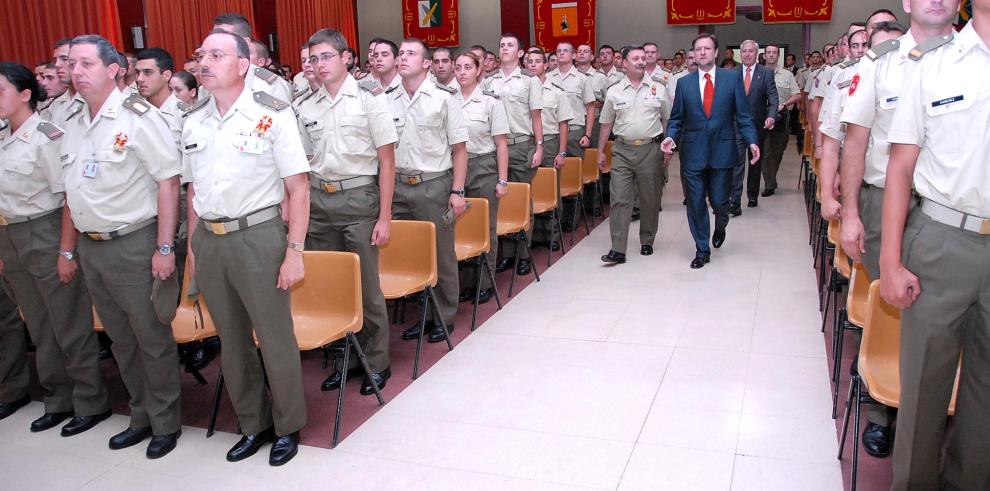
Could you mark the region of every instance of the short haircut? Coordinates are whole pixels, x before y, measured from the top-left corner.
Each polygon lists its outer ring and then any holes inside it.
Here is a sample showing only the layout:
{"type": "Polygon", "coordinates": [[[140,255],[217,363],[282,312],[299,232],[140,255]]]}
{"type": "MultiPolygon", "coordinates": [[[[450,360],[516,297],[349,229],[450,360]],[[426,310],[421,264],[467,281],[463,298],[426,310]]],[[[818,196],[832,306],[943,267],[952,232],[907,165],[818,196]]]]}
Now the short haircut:
{"type": "Polygon", "coordinates": [[[117,51],[118,57],[118,63],[121,68],[126,71],[130,68],[129,58],[123,52],[117,51]]]}
{"type": "Polygon", "coordinates": [[[213,23],[214,26],[223,24],[233,27],[234,32],[232,33],[241,37],[251,37],[252,33],[251,27],[246,17],[238,13],[224,13],[214,18],[213,23]]]}
{"type": "Polygon", "coordinates": [[[850,43],[851,42],[853,37],[860,34],[863,34],[863,36],[867,41],[870,39],[865,36],[866,32],[866,29],[860,29],[855,31],[849,36],[850,43]]]}
{"type": "Polygon", "coordinates": [[[24,66],[13,62],[0,62],[0,75],[7,79],[14,87],[17,92],[28,90],[32,93],[28,102],[31,109],[35,110],[39,102],[46,100],[47,96],[43,88],[39,83],[31,70],[24,66]]]}
{"type": "Polygon", "coordinates": [[[390,49],[394,58],[398,56],[398,46],[393,42],[389,40],[385,39],[381,39],[376,45],[383,44],[387,45],[390,49]]]}
{"type": "Polygon", "coordinates": [[[699,40],[706,39],[710,39],[712,42],[715,50],[717,50],[719,46],[718,39],[716,35],[711,33],[700,33],[692,42],[692,49],[695,49],[696,44],[699,40]]]}
{"type": "Polygon", "coordinates": [[[431,59],[431,50],[425,42],[419,38],[415,37],[409,37],[402,40],[402,44],[418,44],[422,47],[423,51],[422,55],[424,59],[431,59]]]}
{"type": "MultiPolygon", "coordinates": [[[[906,30],[904,26],[898,22],[894,21],[885,21],[877,23],[874,27],[874,31],[872,35],[875,36],[879,33],[887,33],[896,32],[902,34],[906,33],[906,30]]],[[[871,36],[870,42],[873,43],[872,37],[871,36]]]]}
{"type": "Polygon", "coordinates": [[[107,39],[101,36],[93,34],[88,34],[75,37],[70,41],[70,47],[82,44],[90,44],[96,46],[100,60],[106,66],[113,64],[118,64],[119,66],[126,66],[126,59],[124,60],[125,65],[121,65],[121,60],[122,56],[107,39]]]}
{"type": "Polygon", "coordinates": [[[881,8],[876,10],[867,17],[867,19],[880,14],[884,14],[889,15],[895,19],[896,21],[897,17],[896,14],[890,10],[885,8],[881,8]]]}
{"type": "Polygon", "coordinates": [[[610,50],[614,55],[615,49],[615,48],[610,45],[606,44],[603,45],[598,48],[599,53],[603,50],[610,50]]]}
{"type": "Polygon", "coordinates": [[[164,49],[156,47],[153,47],[142,50],[137,53],[136,57],[137,61],[151,59],[155,60],[157,66],[161,72],[168,71],[174,71],[174,62],[172,56],[164,49]]]}
{"type": "Polygon", "coordinates": [[[246,40],[242,37],[234,33],[229,32],[222,29],[214,29],[207,35],[225,35],[229,36],[234,40],[236,48],[236,55],[240,58],[250,59],[250,51],[246,40]]]}
{"type": "Polygon", "coordinates": [[[561,45],[566,45],[570,47],[573,52],[575,50],[575,46],[569,41],[561,41],[557,43],[557,45],[558,49],[561,45]]]}
{"type": "Polygon", "coordinates": [[[820,56],[821,56],[821,52],[817,50],[816,50],[806,55],[809,56],[815,56],[813,55],[818,54],[820,56]]]}
{"type": "Polygon", "coordinates": [[[319,44],[330,44],[333,49],[342,54],[348,47],[346,39],[339,31],[328,28],[324,28],[313,34],[308,40],[307,47],[312,47],[319,44]]]}
{"type": "Polygon", "coordinates": [[[640,45],[626,45],[621,50],[622,57],[627,59],[630,52],[639,50],[640,51],[644,51],[644,46],[640,45]]]}
{"type": "Polygon", "coordinates": [[[759,43],[754,40],[748,39],[740,43],[740,49],[744,46],[748,44],[752,44],[754,45],[756,50],[759,51],[760,47],[759,43]]]}
{"type": "Polygon", "coordinates": [[[72,42],[73,38],[67,38],[62,38],[56,41],[53,48],[57,49],[63,46],[68,45],[72,42]]]}
{"type": "Polygon", "coordinates": [[[262,58],[269,59],[271,55],[269,50],[266,44],[256,39],[252,38],[250,42],[254,45],[258,56],[258,58],[262,58]]]}
{"type": "Polygon", "coordinates": [[[198,89],[199,85],[197,79],[192,74],[188,72],[183,70],[175,73],[172,77],[181,81],[185,85],[188,90],[198,89]]]}
{"type": "Polygon", "coordinates": [[[445,53],[447,54],[449,58],[454,58],[454,55],[452,50],[448,47],[437,47],[432,50],[432,55],[436,55],[438,53],[445,53]]]}
{"type": "Polygon", "coordinates": [[[500,37],[500,41],[505,38],[511,38],[515,39],[515,40],[519,49],[523,49],[521,38],[516,34],[512,32],[504,32],[506,33],[502,33],[500,37]]]}
{"type": "MultiPolygon", "coordinates": [[[[646,42],[645,42],[639,47],[643,49],[644,49],[648,46],[651,46],[656,47],[659,53],[659,47],[657,43],[650,41],[646,42]]],[[[627,48],[629,47],[628,45],[627,48]]]]}
{"type": "Polygon", "coordinates": [[[547,62],[548,56],[547,58],[547,53],[540,48],[538,47],[532,47],[527,50],[526,54],[528,55],[533,54],[540,55],[545,63],[547,62]]]}
{"type": "Polygon", "coordinates": [[[861,28],[865,28],[866,26],[866,22],[862,21],[854,21],[856,22],[851,22],[849,25],[850,28],[856,27],[861,28]]]}
{"type": "Polygon", "coordinates": [[[477,44],[468,48],[467,52],[468,51],[480,50],[483,54],[487,55],[488,51],[484,46],[478,45],[477,44]]]}
{"type": "Polygon", "coordinates": [[[764,47],[764,51],[765,50],[769,48],[772,47],[776,48],[779,52],[780,48],[781,47],[775,44],[769,44],[764,47]]]}

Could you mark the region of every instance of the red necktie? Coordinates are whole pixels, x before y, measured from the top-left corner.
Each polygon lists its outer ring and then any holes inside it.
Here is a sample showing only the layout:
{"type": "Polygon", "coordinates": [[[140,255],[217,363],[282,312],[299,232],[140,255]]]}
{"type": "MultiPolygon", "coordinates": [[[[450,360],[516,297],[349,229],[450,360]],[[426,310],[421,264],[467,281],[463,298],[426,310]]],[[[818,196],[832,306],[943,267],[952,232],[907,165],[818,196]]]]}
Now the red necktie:
{"type": "Polygon", "coordinates": [[[714,95],[714,88],[711,75],[712,74],[706,73],[705,76],[706,81],[704,89],[703,102],[703,106],[706,116],[710,118],[712,113],[712,106],[714,95]]]}
{"type": "Polygon", "coordinates": [[[744,86],[747,96],[750,90],[751,82],[751,72],[752,68],[751,67],[747,67],[744,79],[744,86]]]}

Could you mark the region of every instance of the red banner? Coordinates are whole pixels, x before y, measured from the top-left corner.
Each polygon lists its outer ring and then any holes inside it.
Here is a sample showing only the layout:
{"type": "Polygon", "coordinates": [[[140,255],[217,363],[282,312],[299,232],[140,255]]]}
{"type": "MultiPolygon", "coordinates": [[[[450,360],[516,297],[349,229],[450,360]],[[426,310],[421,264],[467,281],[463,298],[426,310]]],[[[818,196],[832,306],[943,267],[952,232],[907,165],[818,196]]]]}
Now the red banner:
{"type": "Polygon", "coordinates": [[[736,20],[736,0],[667,0],[667,25],[733,24],[736,20]]]}
{"type": "Polygon", "coordinates": [[[430,47],[455,46],[459,45],[459,31],[458,0],[402,0],[403,14],[404,37],[416,37],[427,43],[430,47]]]}
{"type": "Polygon", "coordinates": [[[763,22],[767,24],[780,23],[830,22],[832,18],[833,0],[763,0],[763,22]]]}
{"type": "Polygon", "coordinates": [[[576,47],[584,43],[594,47],[596,33],[595,22],[596,0],[533,0],[535,39],[534,44],[548,50],[554,50],[559,42],[568,41],[576,47]]]}

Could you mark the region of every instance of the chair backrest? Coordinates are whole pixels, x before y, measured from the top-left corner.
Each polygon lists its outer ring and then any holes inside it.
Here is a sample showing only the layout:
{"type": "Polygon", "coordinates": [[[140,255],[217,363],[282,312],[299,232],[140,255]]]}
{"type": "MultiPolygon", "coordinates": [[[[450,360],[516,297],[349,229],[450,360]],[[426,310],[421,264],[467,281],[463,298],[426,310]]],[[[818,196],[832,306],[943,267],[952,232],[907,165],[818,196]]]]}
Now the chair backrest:
{"type": "Polygon", "coordinates": [[[613,143],[611,140],[606,143],[605,151],[606,161],[605,171],[604,169],[601,173],[609,173],[612,167],[612,147],[613,143]]]}
{"type": "Polygon", "coordinates": [[[830,244],[837,245],[840,243],[840,227],[838,219],[830,219],[828,222],[827,235],[827,239],[830,244]]]}
{"type": "Polygon", "coordinates": [[[465,198],[470,207],[455,221],[455,247],[458,261],[468,259],[490,250],[489,215],[489,204],[487,199],[481,198],[465,198]]]}
{"type": "Polygon", "coordinates": [[[175,317],[172,323],[173,335],[177,343],[181,344],[199,340],[216,335],[216,330],[202,294],[192,299],[187,294],[190,284],[190,260],[186,260],[180,298],[175,317]]]}
{"type": "Polygon", "coordinates": [[[533,211],[534,214],[543,213],[554,209],[557,205],[558,197],[556,169],[549,167],[539,167],[531,184],[533,211]]]}
{"type": "Polygon", "coordinates": [[[868,310],[869,292],[871,281],[867,270],[862,263],[857,262],[853,264],[850,276],[850,281],[846,303],[846,311],[849,322],[856,326],[861,327],[865,324],[867,318],[868,310]]]}
{"type": "Polygon", "coordinates": [[[497,218],[498,222],[498,234],[513,233],[528,229],[530,219],[530,185],[525,183],[509,182],[508,187],[507,194],[500,199],[497,218]]]}
{"type": "Polygon", "coordinates": [[[408,220],[391,220],[391,227],[390,242],[385,246],[379,248],[379,270],[381,275],[393,275],[419,278],[423,277],[428,279],[428,284],[435,287],[437,279],[436,244],[435,226],[432,222],[408,220]]]}
{"type": "Polygon", "coordinates": [[[599,169],[597,164],[598,154],[598,150],[595,148],[586,148],[582,164],[582,183],[587,184],[595,182],[599,179],[599,169]]]}
{"type": "Polygon", "coordinates": [[[840,242],[835,243],[835,252],[833,264],[837,272],[843,277],[848,279],[851,278],[851,267],[850,260],[840,242]]]}
{"type": "Polygon", "coordinates": [[[898,373],[900,346],[900,329],[901,311],[882,300],[880,293],[880,280],[875,280],[870,284],[868,298],[868,312],[861,340],[858,369],[866,382],[871,395],[880,396],[879,402],[896,407],[899,399],[899,382],[898,373]]]}
{"type": "Polygon", "coordinates": [[[560,170],[561,175],[560,180],[560,196],[564,197],[577,195],[581,190],[583,185],[582,180],[582,160],[578,157],[566,157],[564,166],[560,170]]]}
{"type": "Polygon", "coordinates": [[[342,337],[348,331],[357,332],[361,330],[363,322],[363,311],[360,266],[360,260],[357,254],[346,252],[324,251],[305,251],[303,255],[305,278],[291,289],[291,308],[297,341],[301,350],[316,349],[342,337]]]}

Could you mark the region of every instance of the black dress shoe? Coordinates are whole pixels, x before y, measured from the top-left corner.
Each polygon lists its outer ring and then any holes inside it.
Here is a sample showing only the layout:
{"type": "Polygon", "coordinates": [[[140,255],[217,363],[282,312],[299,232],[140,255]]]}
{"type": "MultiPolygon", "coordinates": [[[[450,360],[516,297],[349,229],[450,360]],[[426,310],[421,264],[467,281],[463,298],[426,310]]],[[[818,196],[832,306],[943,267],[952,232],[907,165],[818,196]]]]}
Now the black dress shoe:
{"type": "Polygon", "coordinates": [[[279,437],[275,441],[271,447],[269,462],[271,466],[280,466],[290,461],[296,455],[298,450],[299,435],[298,431],[291,434],[279,437]]]}
{"type": "Polygon", "coordinates": [[[687,199],[685,199],[682,201],[682,205],[687,206],[687,199]]]}
{"type": "MultiPolygon", "coordinates": [[[[371,377],[377,385],[380,391],[384,389],[387,381],[391,376],[391,372],[390,367],[388,367],[381,372],[371,374],[371,377]]],[[[360,391],[360,395],[371,395],[375,393],[370,379],[366,377],[363,382],[360,391]]]]}
{"type": "Polygon", "coordinates": [[[120,433],[110,438],[109,443],[109,448],[113,450],[117,450],[130,447],[139,443],[152,435],[152,431],[150,427],[146,427],[144,428],[129,428],[120,433]]]}
{"type": "Polygon", "coordinates": [[[510,258],[504,258],[500,260],[496,263],[496,273],[498,273],[509,270],[516,265],[516,260],[515,256],[510,258]]]}
{"type": "Polygon", "coordinates": [[[640,219],[641,212],[639,208],[634,207],[631,215],[631,219],[632,221],[636,221],[640,219]]]}
{"type": "Polygon", "coordinates": [[[414,340],[418,339],[420,331],[420,323],[417,322],[411,327],[405,330],[401,335],[401,340],[414,340]]]}
{"type": "Polygon", "coordinates": [[[0,403],[0,420],[1,420],[15,413],[19,409],[30,403],[31,400],[29,396],[25,396],[21,399],[10,403],[0,403]]]}
{"type": "Polygon", "coordinates": [[[73,436],[85,432],[112,415],[111,410],[96,415],[84,416],[74,416],[61,430],[61,436],[66,437],[73,436]]]}
{"type": "Polygon", "coordinates": [[[610,250],[607,254],[602,256],[601,259],[603,262],[613,264],[622,264],[626,262],[626,257],[624,253],[620,253],[610,250]]]}
{"type": "Polygon", "coordinates": [[[883,458],[889,456],[891,452],[893,436],[892,429],[888,426],[883,426],[870,422],[863,432],[862,437],[863,447],[869,455],[879,458],[883,458]]]}
{"type": "Polygon", "coordinates": [[[644,256],[648,256],[653,254],[654,250],[652,245],[642,245],[640,250],[640,254],[644,256]]]}
{"type": "Polygon", "coordinates": [[[458,298],[458,302],[461,303],[473,301],[475,297],[475,290],[472,288],[464,288],[460,293],[458,298]]]}
{"type": "MultiPolygon", "coordinates": [[[[427,341],[430,343],[435,343],[442,342],[446,340],[446,335],[442,327],[439,323],[433,323],[431,328],[429,323],[427,326],[428,331],[427,333],[427,341]]],[[[454,324],[447,324],[447,329],[451,334],[454,330],[454,324]]]]}
{"type": "Polygon", "coordinates": [[[730,208],[730,215],[734,217],[736,217],[741,216],[742,212],[740,204],[732,204],[730,208]]]}
{"type": "Polygon", "coordinates": [[[746,207],[753,208],[758,206],[758,201],[755,199],[749,199],[746,207]]]}
{"type": "Polygon", "coordinates": [[[73,413],[69,412],[54,412],[52,413],[46,413],[41,417],[37,419],[30,424],[30,431],[37,432],[48,430],[58,425],[66,419],[72,416],[73,413]]]}
{"type": "MultiPolygon", "coordinates": [[[[342,380],[342,375],[340,370],[334,370],[328,378],[322,383],[321,388],[322,391],[331,391],[336,390],[340,387],[342,380]]],[[[347,380],[361,375],[362,370],[359,366],[346,370],[346,378],[347,380]]]]}
{"type": "Polygon", "coordinates": [[[726,234],[725,230],[714,230],[712,238],[712,244],[714,248],[720,248],[723,244],[726,238],[726,234]]]}
{"type": "Polygon", "coordinates": [[[710,262],[710,254],[699,254],[694,258],[690,264],[691,269],[699,269],[703,267],[706,263],[710,262]]]}
{"type": "Polygon", "coordinates": [[[274,428],[273,427],[252,435],[245,435],[226,453],[226,460],[230,462],[237,462],[245,459],[253,455],[263,446],[275,440],[274,428]]]}
{"type": "Polygon", "coordinates": [[[552,252],[556,252],[560,250],[561,249],[561,245],[559,241],[555,240],[550,242],[549,249],[552,252]]]}
{"type": "Polygon", "coordinates": [[[531,270],[531,263],[530,259],[518,259],[516,266],[516,275],[523,276],[529,274],[531,270]]]}
{"type": "Polygon", "coordinates": [[[761,197],[766,197],[773,196],[775,193],[775,189],[766,189],[761,193],[761,197]]]}
{"type": "Polygon", "coordinates": [[[482,289],[478,297],[479,304],[484,304],[490,301],[494,296],[494,288],[482,289]]]}
{"type": "Polygon", "coordinates": [[[147,458],[152,459],[160,458],[171,452],[176,446],[178,438],[181,436],[181,429],[175,433],[164,435],[157,435],[153,436],[146,451],[147,458]]]}

